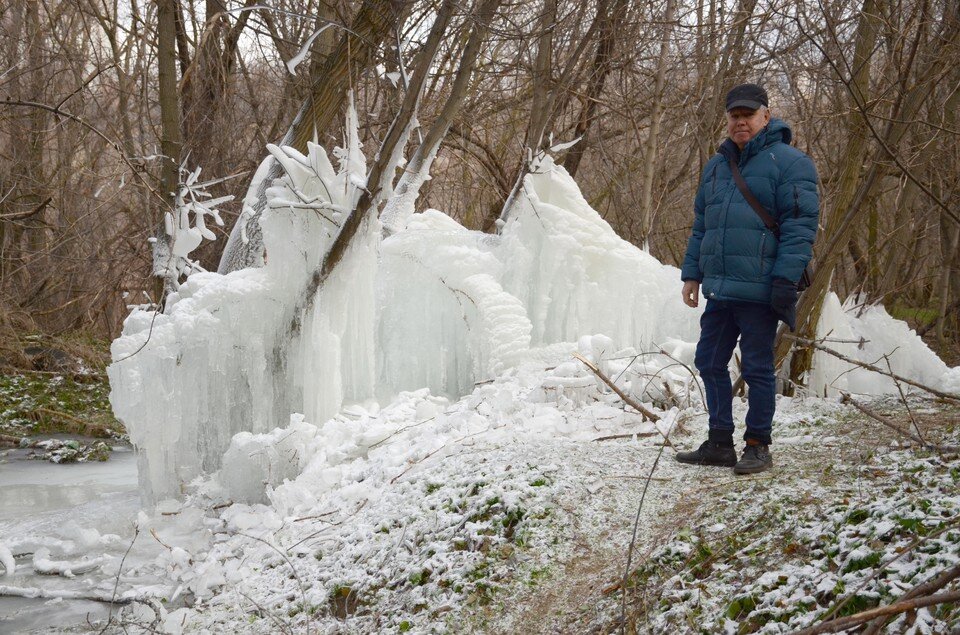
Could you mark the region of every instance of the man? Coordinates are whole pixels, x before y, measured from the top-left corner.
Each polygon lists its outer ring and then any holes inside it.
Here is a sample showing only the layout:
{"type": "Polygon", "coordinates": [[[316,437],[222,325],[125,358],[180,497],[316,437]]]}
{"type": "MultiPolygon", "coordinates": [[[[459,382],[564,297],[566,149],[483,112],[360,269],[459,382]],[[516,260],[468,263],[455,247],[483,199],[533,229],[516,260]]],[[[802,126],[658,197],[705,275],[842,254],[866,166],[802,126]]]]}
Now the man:
{"type": "Polygon", "coordinates": [[[708,439],[695,451],[677,453],[677,461],[694,464],[733,467],[736,474],[758,473],[773,467],[770,451],[772,421],[775,409],[774,343],[778,320],[795,329],[797,284],[811,256],[819,212],[816,169],[808,155],[789,145],[793,135],[787,123],[770,115],[766,90],[755,84],[742,84],[731,89],[726,98],[727,138],[703,170],[695,202],[695,218],[681,272],[683,301],[690,307],[698,307],[700,290],[707,299],[695,361],[705,387],[709,421],[708,439]],[[732,389],[728,365],[739,337],[742,375],[749,388],[744,451],[738,462],[733,440],[732,389]],[[779,238],[765,224],[736,183],[730,164],[732,158],[749,190],[779,226],[779,238]]]}

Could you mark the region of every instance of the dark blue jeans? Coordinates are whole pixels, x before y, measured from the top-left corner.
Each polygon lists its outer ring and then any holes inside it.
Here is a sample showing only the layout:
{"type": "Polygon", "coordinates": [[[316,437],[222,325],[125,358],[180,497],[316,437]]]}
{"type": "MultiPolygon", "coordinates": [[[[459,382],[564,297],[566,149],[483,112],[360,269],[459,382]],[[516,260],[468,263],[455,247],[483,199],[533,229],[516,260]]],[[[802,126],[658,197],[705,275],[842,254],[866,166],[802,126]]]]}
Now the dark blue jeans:
{"type": "Polygon", "coordinates": [[[768,305],[759,303],[709,300],[701,319],[701,333],[696,352],[695,363],[704,384],[709,415],[709,437],[714,440],[732,440],[734,425],[732,413],[732,387],[728,365],[739,337],[740,341],[742,375],[749,388],[745,439],[753,439],[769,446],[775,405],[774,343],[778,320],[768,305]]]}

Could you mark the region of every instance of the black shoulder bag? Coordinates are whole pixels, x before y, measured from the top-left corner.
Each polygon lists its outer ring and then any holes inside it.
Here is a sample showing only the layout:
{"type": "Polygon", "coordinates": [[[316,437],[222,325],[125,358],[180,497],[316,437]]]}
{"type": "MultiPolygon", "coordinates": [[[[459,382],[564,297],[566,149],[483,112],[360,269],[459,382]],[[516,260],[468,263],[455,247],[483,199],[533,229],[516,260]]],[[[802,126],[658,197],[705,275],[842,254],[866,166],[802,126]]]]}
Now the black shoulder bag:
{"type": "MultiPolygon", "coordinates": [[[[728,156],[728,162],[735,182],[738,188],[748,203],[766,226],[774,235],[779,243],[780,235],[780,229],[778,224],[765,209],[749,188],[741,174],[738,167],[737,161],[733,156],[728,156]]],[[[813,272],[812,266],[809,262],[803,272],[800,279],[797,284],[797,288],[800,293],[810,286],[812,280],[813,272]]]]}

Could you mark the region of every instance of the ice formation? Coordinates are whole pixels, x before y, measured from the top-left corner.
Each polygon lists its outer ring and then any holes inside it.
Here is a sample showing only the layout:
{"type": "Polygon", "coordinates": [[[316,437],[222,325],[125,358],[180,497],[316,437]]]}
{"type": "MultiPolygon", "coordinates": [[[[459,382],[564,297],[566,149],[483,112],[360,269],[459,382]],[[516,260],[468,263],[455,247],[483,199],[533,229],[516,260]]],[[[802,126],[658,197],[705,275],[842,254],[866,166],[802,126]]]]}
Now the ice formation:
{"type": "Polygon", "coordinates": [[[341,274],[329,279],[310,309],[295,315],[308,281],[334,239],[345,213],[353,208],[365,181],[366,168],[354,124],[345,149],[336,151],[341,169],[335,171],[322,148],[311,143],[306,157],[290,148],[269,147],[274,160],[282,164],[286,174],[268,189],[268,208],[260,219],[268,258],[264,268],[243,270],[225,276],[211,273],[194,274],[170,297],[163,314],[135,311],[126,321],[123,335],[112,344],[114,363],[109,370],[114,411],[124,421],[140,456],[140,477],[146,501],[181,496],[183,486],[199,474],[218,469],[233,436],[240,432],[262,433],[288,422],[291,413],[298,412],[317,422],[336,414],[344,400],[363,398],[374,392],[374,297],[379,229],[370,223],[362,229],[341,263],[341,274]]]}
{"type": "MultiPolygon", "coordinates": [[[[903,321],[892,319],[883,306],[873,305],[859,307],[853,298],[842,304],[836,294],[830,293],[825,300],[816,336],[824,345],[850,358],[865,362],[896,374],[945,391],[960,394],[960,367],[950,368],[924,344],[920,337],[903,321]]],[[[812,393],[826,396],[835,395],[840,391],[858,394],[877,395],[898,392],[896,382],[891,378],[848,363],[828,353],[817,351],[807,383],[812,393]]]]}
{"type": "MultiPolygon", "coordinates": [[[[304,291],[365,183],[365,164],[351,111],[345,148],[334,151],[341,166],[335,171],[322,147],[311,143],[306,156],[290,148],[269,147],[286,174],[267,190],[268,208],[260,220],[267,254],[265,267],[227,274],[198,273],[188,278],[160,314],[133,312],[112,348],[111,401],[139,451],[142,488],[146,501],[180,496],[192,479],[222,467],[225,451],[235,498],[254,502],[303,472],[302,449],[333,441],[337,427],[323,427],[347,404],[387,402],[400,392],[427,389],[431,395],[458,397],[524,363],[556,365],[580,345],[642,400],[668,406],[689,406],[700,398],[692,368],[699,313],[681,304],[679,272],[620,238],[583,197],[572,178],[547,155],[524,180],[511,215],[497,237],[471,231],[436,209],[412,215],[412,200],[405,199],[390,210],[391,235],[382,240],[380,223],[367,220],[345,257],[313,302],[305,302],[304,291]],[[320,426],[320,435],[303,421],[320,426]]],[[[875,307],[858,316],[831,297],[826,306],[820,335],[846,340],[865,338],[865,345],[837,345],[847,354],[870,362],[889,352],[893,370],[938,385],[960,384],[960,376],[946,368],[906,327],[875,307]]],[[[811,386],[877,393],[896,389],[888,382],[818,352],[811,386]]],[[[544,399],[584,400],[598,391],[595,380],[561,364],[541,388],[544,399]]]]}

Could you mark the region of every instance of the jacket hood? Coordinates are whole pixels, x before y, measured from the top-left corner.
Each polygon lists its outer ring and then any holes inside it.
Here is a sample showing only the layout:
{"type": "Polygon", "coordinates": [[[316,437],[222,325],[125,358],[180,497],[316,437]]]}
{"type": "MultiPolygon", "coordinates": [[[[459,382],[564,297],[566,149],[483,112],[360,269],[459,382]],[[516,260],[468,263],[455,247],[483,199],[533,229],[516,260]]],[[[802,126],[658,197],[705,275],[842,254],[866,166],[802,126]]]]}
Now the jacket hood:
{"type": "Polygon", "coordinates": [[[772,118],[764,129],[763,129],[752,139],[745,145],[743,153],[749,156],[770,145],[779,142],[789,145],[792,140],[792,131],[788,124],[784,120],[777,118],[772,118]]]}

